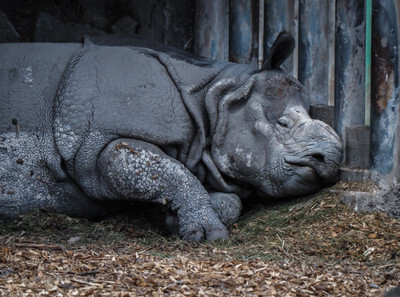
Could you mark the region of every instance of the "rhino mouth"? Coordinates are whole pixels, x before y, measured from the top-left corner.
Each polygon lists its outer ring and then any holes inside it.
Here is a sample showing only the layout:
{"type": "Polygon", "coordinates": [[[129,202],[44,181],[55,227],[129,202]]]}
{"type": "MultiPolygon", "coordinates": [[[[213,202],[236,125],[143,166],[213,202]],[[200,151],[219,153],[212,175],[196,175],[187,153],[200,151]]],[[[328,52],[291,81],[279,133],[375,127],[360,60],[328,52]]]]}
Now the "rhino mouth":
{"type": "Polygon", "coordinates": [[[292,164],[294,163],[288,163],[291,165],[294,176],[293,179],[296,179],[299,184],[308,188],[313,189],[318,185],[318,188],[322,186],[323,182],[321,178],[314,168],[310,167],[311,166],[292,164]]]}
{"type": "Polygon", "coordinates": [[[305,183],[310,184],[323,184],[323,185],[332,183],[336,177],[334,173],[327,170],[329,166],[324,163],[324,157],[319,154],[315,154],[301,158],[292,157],[288,156],[284,157],[285,162],[291,166],[294,170],[294,173],[300,177],[305,183]]]}

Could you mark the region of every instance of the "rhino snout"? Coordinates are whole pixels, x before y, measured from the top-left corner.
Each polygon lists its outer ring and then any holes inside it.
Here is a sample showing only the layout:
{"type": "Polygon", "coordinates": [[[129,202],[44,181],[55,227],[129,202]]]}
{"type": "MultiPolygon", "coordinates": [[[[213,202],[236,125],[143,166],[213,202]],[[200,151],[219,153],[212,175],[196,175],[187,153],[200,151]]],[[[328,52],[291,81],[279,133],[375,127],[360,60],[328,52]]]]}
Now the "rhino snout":
{"type": "Polygon", "coordinates": [[[342,144],[340,138],[332,128],[323,122],[316,120],[312,120],[307,124],[308,128],[303,131],[307,131],[303,137],[309,138],[306,147],[302,148],[293,155],[284,157],[285,162],[295,167],[303,167],[303,173],[305,168],[310,168],[317,175],[324,185],[333,183],[337,181],[339,168],[342,155],[342,144]]]}

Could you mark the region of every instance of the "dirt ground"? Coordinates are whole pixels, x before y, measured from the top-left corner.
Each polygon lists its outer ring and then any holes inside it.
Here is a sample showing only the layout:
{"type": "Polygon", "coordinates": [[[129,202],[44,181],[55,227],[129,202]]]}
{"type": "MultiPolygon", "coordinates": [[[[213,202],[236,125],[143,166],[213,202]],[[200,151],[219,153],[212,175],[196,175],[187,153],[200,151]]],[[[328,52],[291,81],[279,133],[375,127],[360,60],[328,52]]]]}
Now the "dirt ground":
{"type": "Polygon", "coordinates": [[[129,215],[123,215],[96,222],[72,218],[44,211],[38,211],[27,214],[20,221],[4,222],[0,228],[0,294],[4,296],[225,296],[381,296],[388,288],[400,286],[400,220],[380,213],[358,213],[341,204],[336,196],[337,190],[360,188],[357,184],[341,183],[310,197],[270,204],[248,203],[241,219],[230,227],[232,236],[229,240],[212,242],[192,243],[184,242],[175,237],[168,237],[152,223],[155,218],[149,219],[150,209],[129,215]]]}

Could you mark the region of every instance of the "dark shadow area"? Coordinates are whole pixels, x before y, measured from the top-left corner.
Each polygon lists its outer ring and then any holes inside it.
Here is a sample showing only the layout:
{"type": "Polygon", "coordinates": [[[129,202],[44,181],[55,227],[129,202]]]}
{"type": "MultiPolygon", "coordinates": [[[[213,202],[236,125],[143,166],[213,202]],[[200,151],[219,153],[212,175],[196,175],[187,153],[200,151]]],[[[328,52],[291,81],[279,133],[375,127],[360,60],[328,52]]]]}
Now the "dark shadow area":
{"type": "Polygon", "coordinates": [[[193,17],[194,1],[178,1],[174,0],[164,1],[152,0],[148,1],[132,0],[43,0],[34,1],[30,0],[17,0],[13,1],[0,1],[0,42],[80,42],[84,36],[93,36],[120,35],[129,36],[138,35],[191,52],[193,51],[193,17]]]}

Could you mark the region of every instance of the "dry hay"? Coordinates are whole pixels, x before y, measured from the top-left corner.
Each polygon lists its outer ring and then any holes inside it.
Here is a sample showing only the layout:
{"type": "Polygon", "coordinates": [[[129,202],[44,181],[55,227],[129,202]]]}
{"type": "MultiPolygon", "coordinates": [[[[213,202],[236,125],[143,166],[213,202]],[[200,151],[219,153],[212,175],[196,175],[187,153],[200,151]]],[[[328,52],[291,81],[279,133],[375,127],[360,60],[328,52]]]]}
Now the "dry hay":
{"type": "MultiPolygon", "coordinates": [[[[98,222],[70,218],[57,214],[45,212],[34,212],[24,216],[21,221],[4,224],[0,230],[0,294],[10,296],[214,296],[379,296],[390,287],[399,286],[400,238],[400,221],[380,213],[357,213],[341,204],[333,192],[327,189],[314,196],[271,205],[252,204],[240,221],[232,226],[230,240],[207,243],[187,243],[176,238],[163,236],[141,216],[122,216],[98,222]]],[[[334,186],[342,189],[355,188],[355,184],[341,184],[334,186]]]]}

